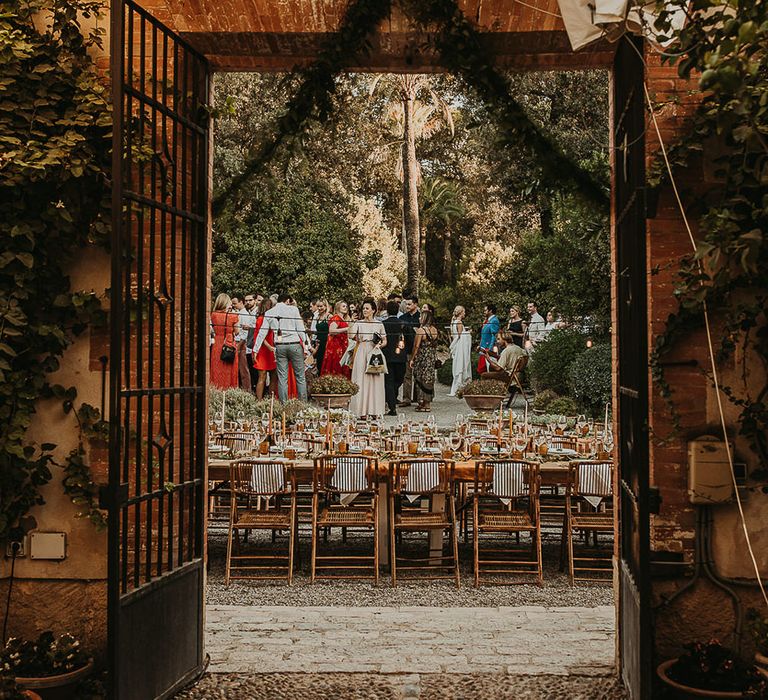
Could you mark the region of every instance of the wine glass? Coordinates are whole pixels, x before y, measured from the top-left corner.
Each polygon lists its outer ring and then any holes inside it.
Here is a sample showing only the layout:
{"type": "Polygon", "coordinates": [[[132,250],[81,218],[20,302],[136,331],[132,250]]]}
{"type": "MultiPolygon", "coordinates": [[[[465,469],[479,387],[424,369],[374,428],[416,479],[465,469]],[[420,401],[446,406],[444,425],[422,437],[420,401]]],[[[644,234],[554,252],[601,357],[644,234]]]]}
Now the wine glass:
{"type": "Polygon", "coordinates": [[[564,431],[567,426],[567,417],[563,415],[559,415],[557,418],[557,428],[561,431],[565,432],[564,431]]]}

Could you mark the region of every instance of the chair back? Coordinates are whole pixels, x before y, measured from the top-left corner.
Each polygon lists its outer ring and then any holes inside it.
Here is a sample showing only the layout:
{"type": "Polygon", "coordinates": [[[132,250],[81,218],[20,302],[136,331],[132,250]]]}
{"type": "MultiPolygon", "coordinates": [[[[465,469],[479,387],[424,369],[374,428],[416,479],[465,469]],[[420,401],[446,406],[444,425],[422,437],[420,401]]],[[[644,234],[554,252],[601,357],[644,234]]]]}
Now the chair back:
{"type": "Polygon", "coordinates": [[[256,443],[256,438],[254,434],[249,432],[241,432],[232,431],[220,433],[214,437],[214,444],[221,445],[234,452],[250,452],[254,447],[256,443]]]}
{"type": "Polygon", "coordinates": [[[572,463],[570,467],[569,482],[571,493],[576,496],[594,496],[603,498],[613,496],[613,470],[614,466],[612,460],[596,460],[572,463]]]}
{"type": "Polygon", "coordinates": [[[272,459],[244,459],[234,462],[230,467],[230,482],[232,491],[236,495],[269,497],[286,493],[292,488],[295,490],[295,479],[291,462],[272,459]]]}
{"type": "Polygon", "coordinates": [[[345,455],[327,454],[314,459],[313,484],[315,491],[322,491],[343,494],[356,494],[366,492],[374,492],[377,488],[377,473],[378,463],[375,457],[360,455],[345,455]]]}
{"type": "Polygon", "coordinates": [[[506,499],[514,499],[527,497],[537,494],[537,489],[539,469],[538,465],[524,460],[506,459],[499,460],[488,460],[477,462],[475,468],[475,492],[482,495],[493,496],[506,499]]]}
{"type": "Polygon", "coordinates": [[[447,493],[451,491],[454,479],[454,462],[449,460],[422,458],[396,460],[390,463],[390,489],[393,494],[412,495],[426,495],[436,493],[447,493]]]}
{"type": "Polygon", "coordinates": [[[571,436],[559,435],[555,434],[548,440],[553,447],[563,449],[567,449],[575,451],[577,450],[577,438],[571,436]]]}
{"type": "Polygon", "coordinates": [[[516,360],[511,372],[512,375],[519,375],[526,368],[529,361],[529,354],[524,354],[519,356],[516,360]]]}

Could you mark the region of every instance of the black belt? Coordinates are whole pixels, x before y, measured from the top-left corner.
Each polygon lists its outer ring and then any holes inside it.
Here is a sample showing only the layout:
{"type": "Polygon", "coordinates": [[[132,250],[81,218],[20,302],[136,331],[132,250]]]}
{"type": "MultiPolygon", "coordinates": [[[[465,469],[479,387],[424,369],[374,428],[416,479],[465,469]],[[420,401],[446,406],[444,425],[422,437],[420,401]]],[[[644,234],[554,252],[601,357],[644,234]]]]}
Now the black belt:
{"type": "Polygon", "coordinates": [[[280,346],[284,346],[297,344],[301,344],[301,341],[292,341],[290,342],[284,342],[276,343],[276,347],[280,346]]]}

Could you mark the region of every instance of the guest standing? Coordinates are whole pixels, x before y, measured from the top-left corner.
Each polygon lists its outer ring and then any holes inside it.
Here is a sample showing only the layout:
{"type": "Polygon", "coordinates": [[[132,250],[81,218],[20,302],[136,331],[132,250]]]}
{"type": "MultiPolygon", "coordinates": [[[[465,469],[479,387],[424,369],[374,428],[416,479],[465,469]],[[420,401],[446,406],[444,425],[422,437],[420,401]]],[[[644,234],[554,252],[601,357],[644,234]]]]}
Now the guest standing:
{"type": "Polygon", "coordinates": [[[308,340],[301,315],[291,296],[284,293],[278,297],[278,303],[271,309],[265,313],[265,319],[254,342],[254,349],[258,351],[270,329],[275,332],[275,353],[277,368],[278,397],[284,404],[288,398],[289,367],[293,369],[297,387],[298,398],[307,401],[307,388],[305,374],[305,350],[309,347],[308,340]]]}
{"type": "Polygon", "coordinates": [[[313,323],[315,339],[314,356],[315,354],[315,363],[318,375],[322,369],[329,333],[329,305],[326,299],[322,299],[318,302],[317,309],[317,317],[313,323]]]}
{"type": "Polygon", "coordinates": [[[527,305],[527,310],[530,316],[527,332],[527,338],[526,349],[532,350],[536,345],[545,335],[545,328],[546,324],[544,318],[537,312],[537,306],[535,302],[529,302],[527,305]]]}
{"type": "Polygon", "coordinates": [[[512,335],[513,342],[519,347],[523,348],[526,326],[520,314],[520,306],[514,305],[509,308],[509,319],[507,329],[512,335]]]}
{"type": "Polygon", "coordinates": [[[244,311],[240,315],[240,324],[242,328],[246,330],[246,340],[245,344],[246,362],[249,374],[251,391],[255,392],[258,381],[258,372],[255,367],[255,357],[253,354],[253,344],[255,337],[255,326],[256,320],[259,314],[259,306],[263,298],[262,296],[251,293],[244,296],[244,311]]]}
{"type": "Polygon", "coordinates": [[[402,400],[398,405],[402,407],[410,406],[413,399],[413,375],[412,364],[409,359],[413,352],[415,337],[415,330],[420,324],[419,301],[417,296],[413,295],[409,295],[404,298],[405,310],[400,316],[401,321],[407,324],[405,338],[406,352],[409,357],[402,387],[402,400]]]}
{"type": "Polygon", "coordinates": [[[434,317],[430,311],[422,311],[420,318],[420,326],[415,329],[415,337],[413,353],[410,362],[412,368],[415,391],[415,397],[418,401],[417,411],[427,412],[431,410],[431,403],[434,396],[435,368],[438,338],[438,332],[434,322],[434,317]]]}
{"type": "MultiPolygon", "coordinates": [[[[258,379],[256,387],[256,395],[258,399],[262,399],[269,379],[269,391],[276,396],[277,390],[277,380],[274,338],[274,332],[269,329],[258,351],[252,350],[252,354],[254,358],[254,365],[258,373],[258,379]]],[[[263,299],[259,312],[254,331],[254,342],[265,320],[264,314],[274,306],[271,298],[263,299]]]]}
{"type": "Polygon", "coordinates": [[[328,336],[320,375],[331,374],[341,375],[349,378],[351,374],[350,368],[341,366],[340,361],[348,346],[349,308],[345,301],[338,301],[334,308],[334,314],[329,318],[328,336]]]}
{"type": "Polygon", "coordinates": [[[469,330],[464,324],[464,320],[466,313],[464,307],[459,305],[455,307],[450,327],[451,337],[450,351],[452,359],[452,368],[453,380],[449,396],[455,396],[456,392],[463,384],[472,379],[471,360],[471,334],[469,330]]]}
{"type": "Polygon", "coordinates": [[[500,325],[499,320],[496,315],[496,309],[495,305],[489,303],[484,306],[485,321],[481,331],[480,346],[479,344],[480,354],[478,365],[478,373],[482,374],[483,372],[487,371],[486,357],[484,351],[492,351],[495,343],[496,337],[500,329],[500,325]]]}
{"type": "Polygon", "coordinates": [[[383,350],[388,366],[388,372],[385,376],[385,397],[389,415],[393,416],[397,415],[397,396],[405,375],[407,357],[405,347],[405,339],[406,327],[402,320],[397,315],[399,308],[399,302],[393,299],[387,302],[386,310],[387,316],[382,322],[386,331],[387,342],[383,350]]]}
{"type": "Polygon", "coordinates": [[[210,369],[211,385],[221,389],[238,388],[238,368],[235,336],[239,329],[238,323],[239,313],[231,311],[231,298],[226,294],[222,293],[217,296],[211,314],[211,323],[214,333],[211,354],[210,369]],[[226,345],[235,351],[231,361],[222,361],[221,356],[222,349],[226,345]]]}
{"type": "Polygon", "coordinates": [[[359,387],[359,392],[350,400],[350,413],[363,418],[367,417],[381,416],[385,411],[385,374],[369,374],[367,370],[369,358],[374,349],[386,347],[387,341],[386,331],[382,321],[375,321],[376,303],[372,297],[364,300],[360,310],[362,316],[361,320],[354,322],[349,331],[349,337],[357,343],[355,352],[351,378],[359,387]]]}
{"type": "Polygon", "coordinates": [[[235,340],[237,352],[238,380],[239,388],[250,393],[251,388],[250,379],[250,373],[248,368],[246,355],[247,325],[247,319],[244,326],[244,316],[248,315],[245,307],[243,295],[239,293],[231,296],[232,306],[232,310],[239,315],[239,329],[235,336],[235,340]]]}

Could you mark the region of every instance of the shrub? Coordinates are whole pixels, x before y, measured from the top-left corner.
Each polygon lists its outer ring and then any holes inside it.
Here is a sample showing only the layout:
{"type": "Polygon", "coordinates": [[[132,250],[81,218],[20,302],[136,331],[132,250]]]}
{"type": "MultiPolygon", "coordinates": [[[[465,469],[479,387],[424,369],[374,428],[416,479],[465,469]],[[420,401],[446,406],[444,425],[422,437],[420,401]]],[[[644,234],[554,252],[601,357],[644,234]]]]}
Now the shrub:
{"type": "Polygon", "coordinates": [[[579,413],[579,408],[577,403],[572,397],[557,397],[548,404],[547,411],[552,414],[567,416],[573,416],[579,413]]]}
{"type": "Polygon", "coordinates": [[[358,385],[342,375],[326,374],[312,379],[310,386],[310,390],[313,395],[318,394],[347,394],[356,395],[359,389],[358,385]]]}
{"type": "MultiPolygon", "coordinates": [[[[251,420],[261,415],[264,411],[259,408],[259,402],[255,395],[237,388],[226,390],[225,421],[251,420]]],[[[208,404],[209,416],[210,420],[219,420],[221,415],[223,396],[224,392],[219,388],[211,386],[209,390],[209,400],[208,404]]]]}
{"type": "Polygon", "coordinates": [[[461,398],[465,396],[481,395],[486,396],[506,396],[507,392],[507,387],[504,382],[493,380],[486,380],[474,379],[465,383],[457,392],[457,397],[461,398]]]}
{"type": "Polygon", "coordinates": [[[572,394],[581,405],[594,417],[602,415],[603,407],[611,400],[612,378],[611,355],[611,346],[607,343],[600,343],[584,351],[574,360],[569,370],[569,381],[572,394]]]}
{"type": "Polygon", "coordinates": [[[570,366],[579,354],[583,352],[586,346],[586,335],[579,331],[571,329],[559,329],[551,332],[548,337],[537,345],[528,366],[532,383],[537,393],[549,388],[561,396],[569,393],[569,387],[568,383],[570,366]]]}
{"type": "Polygon", "coordinates": [[[550,389],[546,389],[536,394],[533,403],[533,407],[535,410],[548,411],[551,403],[559,398],[560,398],[555,392],[550,389]]]}

